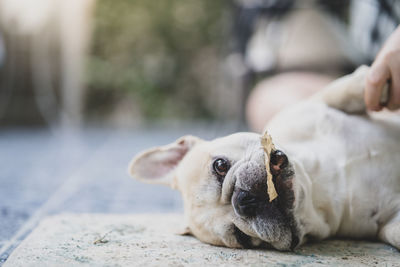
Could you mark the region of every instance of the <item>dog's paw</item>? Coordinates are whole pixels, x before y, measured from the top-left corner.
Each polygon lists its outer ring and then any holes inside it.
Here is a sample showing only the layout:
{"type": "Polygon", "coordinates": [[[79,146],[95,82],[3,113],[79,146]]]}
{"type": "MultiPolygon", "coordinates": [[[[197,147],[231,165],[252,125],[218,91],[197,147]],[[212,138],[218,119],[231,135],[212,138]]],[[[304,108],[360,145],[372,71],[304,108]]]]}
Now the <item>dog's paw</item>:
{"type": "Polygon", "coordinates": [[[356,71],[351,74],[345,76],[336,80],[326,87],[322,92],[322,98],[325,103],[329,106],[349,113],[360,113],[365,112],[364,94],[364,90],[365,78],[370,67],[364,66],[360,66],[356,71]]]}
{"type": "Polygon", "coordinates": [[[382,227],[379,233],[379,237],[381,241],[385,242],[395,247],[400,250],[400,211],[397,216],[382,227]]]}

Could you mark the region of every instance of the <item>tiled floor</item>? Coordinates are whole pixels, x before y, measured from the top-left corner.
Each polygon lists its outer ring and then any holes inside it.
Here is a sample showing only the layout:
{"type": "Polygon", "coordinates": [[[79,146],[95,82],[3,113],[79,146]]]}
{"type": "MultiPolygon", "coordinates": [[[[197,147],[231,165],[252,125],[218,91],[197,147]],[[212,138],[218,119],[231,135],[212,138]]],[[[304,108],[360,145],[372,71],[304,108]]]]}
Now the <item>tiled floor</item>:
{"type": "Polygon", "coordinates": [[[180,198],[178,193],[162,186],[152,186],[140,183],[130,178],[127,174],[127,165],[134,154],[144,149],[152,146],[166,144],[185,134],[192,134],[209,139],[236,131],[238,127],[232,126],[204,125],[198,124],[194,127],[187,125],[179,125],[164,127],[154,127],[136,130],[88,129],[77,132],[53,131],[42,129],[0,129],[0,264],[5,261],[10,253],[18,244],[37,224],[45,215],[67,212],[133,213],[148,212],[169,212],[181,210],[180,198]]]}

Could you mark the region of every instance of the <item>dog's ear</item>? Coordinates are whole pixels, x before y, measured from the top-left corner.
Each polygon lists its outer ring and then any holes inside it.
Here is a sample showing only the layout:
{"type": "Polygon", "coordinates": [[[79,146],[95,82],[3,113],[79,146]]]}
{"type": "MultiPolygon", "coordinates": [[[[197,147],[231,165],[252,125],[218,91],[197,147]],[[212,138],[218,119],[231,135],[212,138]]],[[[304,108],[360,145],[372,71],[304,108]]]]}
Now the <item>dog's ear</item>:
{"type": "Polygon", "coordinates": [[[144,182],[150,183],[163,184],[175,188],[174,180],[175,176],[175,170],[178,165],[185,156],[195,145],[202,140],[193,136],[184,136],[173,143],[165,146],[157,147],[145,151],[133,158],[129,166],[129,173],[131,176],[144,182]]]}
{"type": "Polygon", "coordinates": [[[180,227],[175,229],[174,233],[177,235],[182,235],[180,236],[187,235],[192,235],[190,228],[187,226],[182,226],[180,227]]]}

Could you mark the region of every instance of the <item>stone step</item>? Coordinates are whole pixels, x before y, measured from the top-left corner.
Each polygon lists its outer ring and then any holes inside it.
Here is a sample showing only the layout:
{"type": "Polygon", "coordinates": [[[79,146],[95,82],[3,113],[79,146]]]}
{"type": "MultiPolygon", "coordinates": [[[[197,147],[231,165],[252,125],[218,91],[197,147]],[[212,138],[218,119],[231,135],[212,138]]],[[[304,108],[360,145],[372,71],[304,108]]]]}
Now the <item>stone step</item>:
{"type": "Polygon", "coordinates": [[[299,266],[333,266],[400,266],[400,253],[395,249],[385,244],[361,241],[339,240],[332,240],[306,245],[293,252],[280,252],[272,250],[238,249],[232,249],[207,245],[190,236],[182,236],[174,234],[182,221],[182,216],[177,214],[146,214],[132,215],[110,214],[61,214],[44,218],[39,225],[13,252],[5,263],[4,267],[29,266],[299,266]]]}

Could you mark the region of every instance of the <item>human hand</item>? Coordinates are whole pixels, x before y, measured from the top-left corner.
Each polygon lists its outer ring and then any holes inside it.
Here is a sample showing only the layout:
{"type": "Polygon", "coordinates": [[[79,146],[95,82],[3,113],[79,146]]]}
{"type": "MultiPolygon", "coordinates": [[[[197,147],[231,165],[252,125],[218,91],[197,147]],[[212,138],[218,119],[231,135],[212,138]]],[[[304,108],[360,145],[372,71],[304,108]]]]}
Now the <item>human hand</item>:
{"type": "Polygon", "coordinates": [[[386,107],[391,110],[400,109],[400,26],[398,26],[385,43],[375,60],[371,66],[366,78],[365,87],[365,93],[364,98],[367,108],[374,111],[380,111],[383,107],[380,102],[381,95],[385,84],[389,80],[391,81],[390,88],[390,95],[386,107]]]}

